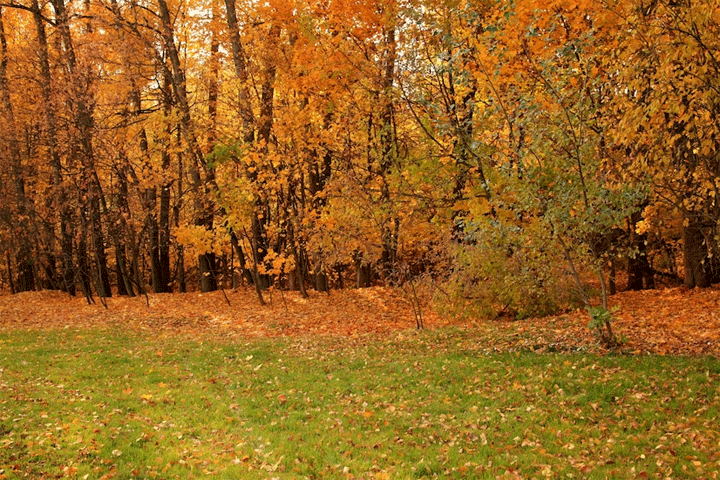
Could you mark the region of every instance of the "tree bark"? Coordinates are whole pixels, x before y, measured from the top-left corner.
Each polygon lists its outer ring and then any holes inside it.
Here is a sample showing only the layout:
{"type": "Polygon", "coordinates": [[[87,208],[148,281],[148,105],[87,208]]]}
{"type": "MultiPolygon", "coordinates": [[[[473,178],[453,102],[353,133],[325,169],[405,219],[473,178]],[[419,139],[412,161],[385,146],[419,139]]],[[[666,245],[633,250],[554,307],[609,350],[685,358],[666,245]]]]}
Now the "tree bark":
{"type": "MultiPolygon", "coordinates": [[[[398,150],[394,113],[395,107],[392,95],[392,90],[395,78],[395,67],[397,54],[396,31],[395,26],[391,25],[386,29],[384,41],[384,49],[381,81],[380,85],[381,89],[380,96],[382,107],[380,118],[380,137],[381,153],[379,173],[381,177],[381,193],[380,202],[390,213],[392,210],[391,205],[391,195],[387,177],[397,160],[398,150]]],[[[385,219],[381,227],[381,240],[382,244],[381,261],[381,270],[386,281],[391,279],[394,275],[397,255],[400,220],[391,213],[389,218],[385,219]]]]}
{"type": "Polygon", "coordinates": [[[73,239],[75,235],[75,227],[73,223],[72,209],[62,175],[62,161],[58,150],[57,131],[57,120],[53,106],[52,77],[49,60],[49,52],[44,20],[37,0],[32,0],[31,9],[36,30],[38,46],[38,60],[40,68],[40,83],[46,142],[48,147],[48,156],[52,167],[53,203],[59,215],[60,223],[61,262],[62,278],[61,288],[72,296],[76,295],[76,273],[74,261],[74,250],[73,239]]]}
{"type": "Polygon", "coordinates": [[[654,288],[654,275],[651,267],[649,261],[647,249],[647,234],[638,234],[636,231],[636,225],[641,219],[641,213],[639,210],[629,219],[628,226],[629,239],[631,255],[628,259],[628,290],[635,290],[650,289],[654,288]]]}
{"type": "Polygon", "coordinates": [[[683,229],[684,276],[684,284],[686,288],[708,288],[711,284],[710,277],[705,263],[709,261],[705,233],[702,225],[698,220],[692,219],[686,219],[687,224],[683,229]]]}
{"type": "MultiPolygon", "coordinates": [[[[214,207],[208,196],[210,184],[209,179],[203,180],[201,170],[209,177],[210,173],[199,145],[194,125],[191,116],[187,93],[185,74],[181,64],[174,37],[174,32],[170,16],[169,9],[165,0],[158,0],[165,51],[170,61],[172,89],[179,109],[181,129],[187,143],[191,159],[188,166],[192,183],[194,198],[195,216],[194,221],[195,225],[202,226],[209,230],[213,227],[214,207]]],[[[211,251],[200,254],[198,260],[201,290],[205,292],[217,289],[216,281],[204,281],[208,278],[216,279],[214,256],[211,251]]]]}
{"type": "Polygon", "coordinates": [[[242,137],[244,142],[248,144],[253,144],[255,137],[255,121],[250,98],[250,92],[248,83],[247,58],[243,45],[240,39],[237,17],[236,13],[235,0],[225,0],[226,12],[226,16],[230,37],[231,47],[236,76],[239,83],[238,90],[238,103],[240,116],[242,120],[242,137]]]}
{"type": "Polygon", "coordinates": [[[2,13],[2,7],[0,7],[0,103],[5,121],[5,138],[11,163],[11,171],[13,178],[16,208],[15,215],[16,221],[15,232],[18,249],[16,253],[17,271],[18,276],[15,287],[17,291],[30,291],[35,289],[35,280],[31,242],[29,237],[30,229],[30,219],[31,213],[28,209],[29,202],[26,197],[24,176],[21,153],[17,138],[16,125],[14,111],[11,101],[10,92],[7,76],[8,52],[2,13]]]}
{"type": "Polygon", "coordinates": [[[101,203],[102,191],[94,164],[93,137],[94,125],[90,70],[80,74],[64,0],[51,0],[55,13],[60,34],[63,57],[70,80],[70,90],[72,95],[73,115],[73,121],[77,132],[76,145],[72,150],[82,166],[82,181],[86,183],[87,191],[87,199],[86,204],[89,222],[89,229],[97,273],[97,289],[99,296],[108,297],[112,296],[110,285],[100,205],[101,203]]]}

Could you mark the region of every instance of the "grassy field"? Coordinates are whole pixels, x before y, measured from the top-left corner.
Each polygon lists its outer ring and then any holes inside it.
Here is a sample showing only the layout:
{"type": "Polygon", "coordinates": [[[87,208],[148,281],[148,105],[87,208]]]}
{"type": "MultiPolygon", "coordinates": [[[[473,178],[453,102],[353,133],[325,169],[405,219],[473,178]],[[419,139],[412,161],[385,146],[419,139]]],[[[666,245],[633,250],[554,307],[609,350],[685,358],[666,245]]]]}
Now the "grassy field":
{"type": "Polygon", "coordinates": [[[356,478],[718,478],[720,470],[720,360],[711,357],[609,356],[521,353],[487,354],[466,347],[475,340],[469,332],[445,329],[433,332],[400,332],[381,339],[286,339],[237,342],[151,335],[110,328],[37,331],[14,330],[0,333],[0,478],[164,479],[214,477],[223,479],[356,478]]]}

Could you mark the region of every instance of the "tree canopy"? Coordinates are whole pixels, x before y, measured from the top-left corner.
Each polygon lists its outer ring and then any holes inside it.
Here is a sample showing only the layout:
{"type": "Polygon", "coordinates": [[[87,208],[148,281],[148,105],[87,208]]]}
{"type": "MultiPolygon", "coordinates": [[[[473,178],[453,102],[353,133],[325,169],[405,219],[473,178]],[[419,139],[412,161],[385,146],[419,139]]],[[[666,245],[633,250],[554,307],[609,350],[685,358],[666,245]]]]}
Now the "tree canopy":
{"type": "Polygon", "coordinates": [[[716,0],[549,1],[459,0],[323,0],[224,0],[13,0],[0,3],[0,236],[5,265],[1,281],[14,292],[47,288],[100,297],[196,289],[207,291],[244,282],[254,286],[262,304],[267,287],[307,290],[431,281],[450,308],[493,315],[501,311],[527,316],[587,301],[587,275],[596,275],[604,293],[615,288],[615,270],[626,268],[628,288],[650,288],[659,279],[677,279],[690,288],[707,286],[719,278],[718,235],[720,172],[720,2],[716,0]]]}

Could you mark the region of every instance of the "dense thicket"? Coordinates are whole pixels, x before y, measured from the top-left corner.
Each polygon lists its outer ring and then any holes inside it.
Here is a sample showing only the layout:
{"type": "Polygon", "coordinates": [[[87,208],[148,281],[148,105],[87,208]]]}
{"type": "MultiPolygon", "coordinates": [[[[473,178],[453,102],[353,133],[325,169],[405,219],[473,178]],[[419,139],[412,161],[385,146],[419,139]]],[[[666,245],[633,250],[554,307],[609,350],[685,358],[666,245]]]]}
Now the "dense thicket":
{"type": "Polygon", "coordinates": [[[573,301],[587,301],[586,276],[594,273],[605,293],[615,288],[615,271],[626,268],[629,288],[651,288],[659,277],[683,279],[687,287],[705,287],[717,278],[720,165],[720,4],[719,0],[547,1],[437,0],[348,2],[344,0],[224,0],[17,0],[0,6],[0,234],[4,264],[2,283],[14,292],[43,288],[108,296],[252,284],[261,300],[268,286],[301,290],[428,280],[447,304],[494,314],[503,309],[519,315],[552,310],[573,301]]]}

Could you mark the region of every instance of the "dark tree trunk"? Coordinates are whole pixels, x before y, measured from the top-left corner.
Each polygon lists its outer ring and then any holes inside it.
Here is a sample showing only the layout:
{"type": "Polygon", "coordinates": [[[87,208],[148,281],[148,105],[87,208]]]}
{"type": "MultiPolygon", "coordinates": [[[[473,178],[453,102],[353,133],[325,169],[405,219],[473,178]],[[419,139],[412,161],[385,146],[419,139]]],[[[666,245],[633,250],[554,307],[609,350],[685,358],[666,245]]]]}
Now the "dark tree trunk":
{"type": "Polygon", "coordinates": [[[11,256],[9,251],[6,251],[6,265],[9,285],[11,294],[17,293],[14,282],[13,278],[14,276],[12,268],[11,256]]]}
{"type": "Polygon", "coordinates": [[[145,224],[149,241],[150,259],[151,281],[153,292],[158,293],[162,291],[160,275],[159,240],[158,223],[156,215],[157,197],[157,192],[155,186],[145,190],[144,194],[145,198],[145,207],[147,212],[145,224]]]}
{"type": "Polygon", "coordinates": [[[217,273],[217,259],[215,253],[211,252],[208,252],[199,256],[200,272],[200,280],[201,292],[205,293],[217,290],[218,288],[217,273]]]}
{"type": "MultiPolygon", "coordinates": [[[[45,280],[43,288],[51,290],[58,290],[57,273],[57,261],[55,256],[52,252],[53,246],[53,242],[48,240],[48,244],[47,260],[44,264],[44,268],[45,280]]],[[[48,236],[53,232],[51,231],[45,231],[48,236]]]]}
{"type": "Polygon", "coordinates": [[[187,282],[185,269],[184,256],[184,248],[181,244],[177,248],[177,253],[178,257],[177,264],[177,273],[178,291],[181,293],[187,293],[187,282]]]}
{"type": "Polygon", "coordinates": [[[121,296],[132,296],[125,280],[127,275],[127,263],[125,257],[124,251],[122,251],[117,244],[115,247],[116,275],[117,293],[121,296]]]}
{"type": "Polygon", "coordinates": [[[253,284],[253,275],[251,270],[249,269],[246,256],[239,242],[239,240],[234,231],[230,233],[231,240],[231,244],[234,250],[238,257],[238,261],[239,267],[243,277],[248,284],[253,284]]]}
{"type": "Polygon", "coordinates": [[[363,262],[361,258],[356,258],[355,262],[356,278],[356,288],[366,288],[372,286],[372,279],[373,273],[372,266],[363,262]]]}
{"type": "Polygon", "coordinates": [[[706,267],[706,263],[710,260],[708,257],[708,249],[706,243],[706,237],[701,223],[694,219],[689,219],[688,225],[683,228],[684,277],[684,285],[688,288],[705,288],[711,286],[710,276],[706,267]]]}
{"type": "Polygon", "coordinates": [[[110,234],[113,240],[115,253],[116,273],[116,282],[119,295],[135,296],[135,287],[133,286],[134,272],[128,261],[127,253],[129,244],[131,250],[134,250],[136,242],[134,228],[127,222],[131,215],[128,199],[129,191],[126,172],[131,168],[124,152],[119,155],[120,165],[115,169],[118,180],[117,195],[117,211],[110,227],[110,234]]]}
{"type": "Polygon", "coordinates": [[[51,0],[55,11],[63,49],[63,55],[66,69],[70,73],[72,98],[74,110],[74,125],[77,130],[76,148],[73,149],[75,156],[79,158],[83,171],[83,180],[86,184],[87,192],[87,200],[86,205],[90,224],[89,229],[97,275],[97,284],[98,294],[104,297],[111,297],[111,292],[100,206],[102,191],[94,165],[93,138],[94,122],[92,108],[93,100],[90,96],[91,75],[89,69],[85,72],[81,73],[77,63],[68,17],[64,0],[51,0]]]}
{"type": "Polygon", "coordinates": [[[52,76],[50,68],[48,46],[44,20],[37,0],[32,0],[31,8],[36,29],[38,45],[38,59],[40,70],[40,82],[45,128],[45,134],[49,152],[49,160],[51,164],[54,193],[53,201],[60,218],[61,265],[62,277],[61,289],[74,296],[76,292],[76,275],[73,257],[74,253],[73,239],[75,235],[75,227],[72,220],[72,210],[62,177],[62,163],[57,144],[57,121],[53,107],[52,76]]]}
{"type": "MultiPolygon", "coordinates": [[[[263,215],[263,219],[254,213],[251,224],[251,234],[252,238],[250,241],[253,248],[253,252],[254,270],[264,263],[268,251],[267,238],[265,231],[264,219],[269,218],[269,215],[263,215]]],[[[264,274],[253,274],[253,280],[257,288],[264,290],[270,287],[270,280],[268,275],[264,274]]]]}
{"type": "Polygon", "coordinates": [[[77,254],[77,259],[78,271],[81,288],[85,297],[90,301],[93,298],[91,282],[92,275],[90,271],[90,264],[87,253],[87,243],[86,238],[87,220],[83,219],[82,221],[80,237],[76,250],[77,254]]]}
{"type": "MultiPolygon", "coordinates": [[[[163,184],[160,191],[160,198],[158,224],[158,284],[156,292],[168,293],[172,292],[172,277],[170,265],[170,246],[171,242],[170,233],[171,186],[170,182],[166,180],[163,184]]],[[[170,140],[172,136],[171,122],[168,121],[166,129],[167,139],[167,143],[163,145],[162,156],[162,169],[164,178],[168,178],[171,165],[171,157],[169,152],[170,140]]],[[[172,109],[171,98],[168,94],[163,98],[165,116],[169,117],[172,109]]],[[[178,188],[182,187],[180,182],[178,188]]]]}
{"type": "Polygon", "coordinates": [[[160,195],[160,205],[158,229],[158,288],[157,292],[162,292],[167,293],[172,292],[172,282],[170,266],[170,202],[171,198],[170,186],[167,184],[162,187],[160,195]]]}
{"type": "MultiPolygon", "coordinates": [[[[385,33],[381,85],[382,90],[380,99],[382,106],[380,118],[380,136],[381,154],[379,171],[381,178],[381,205],[386,206],[391,205],[391,195],[387,178],[397,160],[398,154],[397,137],[395,131],[395,107],[392,95],[392,88],[394,83],[397,48],[395,26],[390,26],[385,33]]],[[[398,217],[385,219],[381,227],[381,239],[382,243],[381,262],[381,272],[386,281],[390,280],[394,274],[397,259],[398,237],[400,223],[398,217]]]]}
{"type": "Polygon", "coordinates": [[[325,292],[329,291],[329,283],[327,274],[323,273],[316,269],[313,275],[315,284],[315,289],[319,292],[325,292]]]}
{"type": "MultiPolygon", "coordinates": [[[[173,207],[173,223],[176,228],[180,226],[180,214],[183,204],[183,188],[184,166],[182,150],[178,148],[177,159],[177,166],[178,170],[177,177],[177,197],[173,207]]],[[[187,292],[187,285],[184,258],[184,247],[178,244],[176,247],[176,254],[177,258],[176,267],[176,273],[175,277],[177,280],[178,291],[182,293],[187,292]]],[[[181,143],[180,132],[177,133],[177,141],[178,145],[181,143]]]]}
{"type": "Polygon", "coordinates": [[[641,219],[641,212],[637,211],[628,221],[629,247],[631,253],[628,259],[628,290],[632,290],[653,289],[655,285],[653,271],[649,262],[647,247],[647,233],[640,234],[636,233],[636,225],[641,219]]]}

